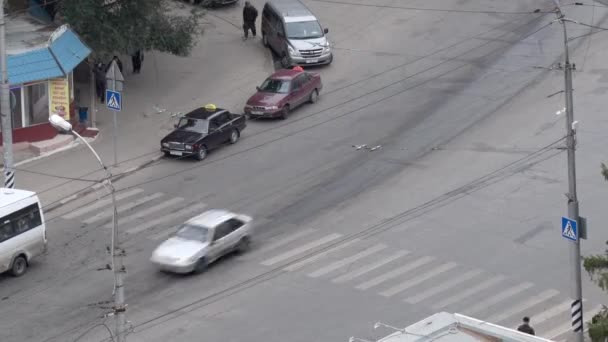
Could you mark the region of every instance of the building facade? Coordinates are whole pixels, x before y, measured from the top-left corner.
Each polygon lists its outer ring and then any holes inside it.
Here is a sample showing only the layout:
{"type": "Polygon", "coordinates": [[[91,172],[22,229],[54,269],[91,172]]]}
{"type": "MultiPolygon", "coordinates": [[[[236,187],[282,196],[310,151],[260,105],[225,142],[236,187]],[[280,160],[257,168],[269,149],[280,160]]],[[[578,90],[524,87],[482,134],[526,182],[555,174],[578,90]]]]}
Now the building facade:
{"type": "Polygon", "coordinates": [[[11,109],[14,142],[34,142],[53,138],[57,133],[48,122],[49,115],[57,114],[70,121],[77,120],[74,99],[74,87],[73,70],[88,57],[91,51],[71,29],[66,24],[52,31],[47,29],[48,25],[42,25],[26,16],[18,18],[12,18],[7,24],[7,34],[8,74],[10,87],[11,109]]]}

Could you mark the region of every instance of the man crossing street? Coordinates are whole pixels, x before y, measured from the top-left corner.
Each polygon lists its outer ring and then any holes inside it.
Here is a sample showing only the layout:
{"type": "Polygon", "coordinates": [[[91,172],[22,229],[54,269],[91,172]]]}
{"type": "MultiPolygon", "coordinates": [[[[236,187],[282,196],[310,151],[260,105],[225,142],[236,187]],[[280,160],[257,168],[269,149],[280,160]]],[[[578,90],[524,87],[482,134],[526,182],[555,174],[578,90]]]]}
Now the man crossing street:
{"type": "Polygon", "coordinates": [[[248,31],[251,30],[253,37],[256,37],[256,27],[255,22],[258,15],[258,11],[249,1],[245,1],[245,6],[243,10],[243,25],[244,35],[243,40],[246,40],[248,37],[248,31]]]}

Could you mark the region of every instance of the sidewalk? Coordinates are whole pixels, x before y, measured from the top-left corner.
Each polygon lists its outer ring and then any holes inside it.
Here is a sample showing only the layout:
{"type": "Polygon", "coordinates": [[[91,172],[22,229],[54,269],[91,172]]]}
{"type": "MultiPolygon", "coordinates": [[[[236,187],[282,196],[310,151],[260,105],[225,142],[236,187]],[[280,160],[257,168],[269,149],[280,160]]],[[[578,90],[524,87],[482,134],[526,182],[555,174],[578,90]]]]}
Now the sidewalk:
{"type": "MultiPolygon", "coordinates": [[[[110,168],[114,175],[131,172],[160,159],[159,140],[171,130],[176,116],[197,107],[211,102],[238,113],[254,86],[274,70],[270,54],[257,39],[242,40],[242,32],[235,19],[239,16],[240,6],[215,11],[203,19],[204,33],[189,57],[178,57],[156,52],[147,52],[141,74],[133,74],[129,56],[121,56],[124,65],[125,87],[123,94],[123,109],[118,115],[117,145],[118,163],[110,168]]],[[[16,171],[16,187],[38,192],[48,212],[63,199],[81,193],[106,176],[88,150],[80,144],[73,144],[68,148],[45,157],[20,164],[16,171]]],[[[92,144],[107,166],[114,165],[112,114],[103,104],[97,102],[97,127],[100,132],[92,144]]],[[[88,87],[82,87],[80,96],[86,104],[89,97],[88,87]]],[[[20,159],[29,157],[28,152],[19,153],[20,159]]]]}

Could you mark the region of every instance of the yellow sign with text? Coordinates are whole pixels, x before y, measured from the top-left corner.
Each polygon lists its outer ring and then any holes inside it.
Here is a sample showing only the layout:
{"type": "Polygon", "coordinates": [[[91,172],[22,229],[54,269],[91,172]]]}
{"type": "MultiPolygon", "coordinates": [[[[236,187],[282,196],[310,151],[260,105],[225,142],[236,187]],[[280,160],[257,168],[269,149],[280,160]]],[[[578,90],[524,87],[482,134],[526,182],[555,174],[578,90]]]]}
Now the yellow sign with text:
{"type": "Polygon", "coordinates": [[[69,83],[67,78],[57,78],[49,81],[49,107],[50,115],[56,114],[60,116],[66,120],[70,120],[70,100],[69,83]]]}

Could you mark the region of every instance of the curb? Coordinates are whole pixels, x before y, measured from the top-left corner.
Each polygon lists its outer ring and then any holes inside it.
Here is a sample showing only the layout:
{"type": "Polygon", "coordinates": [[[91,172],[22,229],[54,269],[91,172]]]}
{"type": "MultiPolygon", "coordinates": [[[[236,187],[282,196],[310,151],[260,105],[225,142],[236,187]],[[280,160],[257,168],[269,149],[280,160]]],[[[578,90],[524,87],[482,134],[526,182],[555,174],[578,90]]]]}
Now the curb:
{"type": "MultiPolygon", "coordinates": [[[[74,140],[66,145],[46,153],[43,153],[37,156],[27,159],[18,162],[14,164],[14,167],[18,167],[31,162],[46,158],[55,154],[69,150],[73,148],[82,144],[79,140],[74,140]]],[[[93,142],[99,137],[99,133],[93,138],[87,138],[89,143],[93,142]]]]}
{"type": "MultiPolygon", "coordinates": [[[[46,207],[45,212],[51,212],[69,203],[85,196],[98,190],[104,187],[104,183],[98,183],[93,186],[82,191],[64,198],[46,207]]],[[[112,183],[119,180],[160,160],[164,156],[161,154],[141,164],[132,167],[122,172],[118,175],[112,177],[112,183]]]]}

